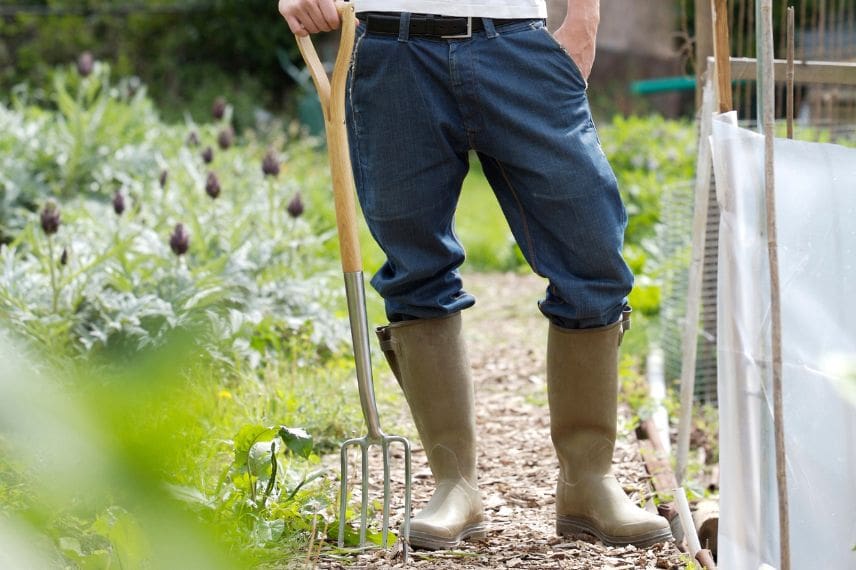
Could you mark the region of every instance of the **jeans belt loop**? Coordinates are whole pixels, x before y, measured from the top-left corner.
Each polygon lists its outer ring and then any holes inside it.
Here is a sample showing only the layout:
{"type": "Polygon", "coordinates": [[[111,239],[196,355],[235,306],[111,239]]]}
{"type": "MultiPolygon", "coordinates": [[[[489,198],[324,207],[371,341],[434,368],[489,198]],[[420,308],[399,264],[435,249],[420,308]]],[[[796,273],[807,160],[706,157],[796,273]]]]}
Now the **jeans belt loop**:
{"type": "Polygon", "coordinates": [[[404,43],[409,41],[410,30],[410,26],[411,12],[403,12],[400,14],[399,27],[399,32],[398,41],[404,43]]]}
{"type": "Polygon", "coordinates": [[[482,18],[482,20],[486,36],[489,39],[495,38],[499,35],[496,29],[492,18],[482,18]]]}
{"type": "Polygon", "coordinates": [[[472,38],[472,17],[467,17],[467,29],[466,33],[462,34],[454,35],[447,35],[441,36],[441,39],[457,39],[472,38]]]}

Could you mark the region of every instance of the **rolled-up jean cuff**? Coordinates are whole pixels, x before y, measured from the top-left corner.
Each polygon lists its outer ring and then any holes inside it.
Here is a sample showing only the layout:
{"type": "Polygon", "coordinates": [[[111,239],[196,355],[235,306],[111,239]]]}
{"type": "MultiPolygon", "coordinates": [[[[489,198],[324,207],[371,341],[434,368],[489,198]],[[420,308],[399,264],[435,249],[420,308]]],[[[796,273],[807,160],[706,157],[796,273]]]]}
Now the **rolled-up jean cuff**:
{"type": "Polygon", "coordinates": [[[598,328],[614,324],[622,319],[624,312],[630,312],[632,309],[625,303],[620,304],[613,310],[601,315],[581,319],[564,317],[556,314],[547,312],[543,306],[543,303],[539,303],[539,308],[544,316],[553,324],[560,328],[573,330],[598,328]]]}

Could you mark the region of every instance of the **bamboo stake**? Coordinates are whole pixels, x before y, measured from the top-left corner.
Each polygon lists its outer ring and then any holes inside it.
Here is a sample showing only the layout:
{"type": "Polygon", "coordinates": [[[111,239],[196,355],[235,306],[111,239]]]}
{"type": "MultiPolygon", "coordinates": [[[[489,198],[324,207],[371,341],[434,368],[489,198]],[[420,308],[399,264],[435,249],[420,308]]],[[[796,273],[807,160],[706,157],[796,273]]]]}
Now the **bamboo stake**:
{"type": "Polygon", "coordinates": [[[787,139],[794,139],[793,123],[794,121],[794,57],[795,53],[794,38],[794,7],[787,7],[787,14],[786,36],[787,54],[786,94],[787,139]]]}
{"type": "MultiPolygon", "coordinates": [[[[856,34],[856,7],[852,3],[849,7],[849,15],[847,19],[848,23],[847,29],[850,37],[854,37],[856,34]]],[[[856,100],[855,98],[849,107],[849,116],[852,117],[856,114],[856,100]]]]}
{"type": "MultiPolygon", "coordinates": [[[[759,7],[758,0],[749,0],[750,4],[750,8],[747,13],[747,30],[752,30],[756,29],[755,19],[757,15],[756,13],[759,7]]],[[[757,36],[753,42],[752,34],[747,32],[747,41],[749,41],[746,56],[749,57],[757,58],[757,36]]],[[[744,92],[745,98],[745,107],[747,111],[747,118],[751,117],[752,90],[748,88],[744,92]]],[[[757,109],[756,120],[760,125],[760,109],[757,109]]]]}
{"type": "MultiPolygon", "coordinates": [[[[818,36],[818,57],[821,59],[827,59],[826,41],[827,19],[827,0],[819,0],[817,16],[818,20],[817,34],[818,36]]],[[[826,104],[824,96],[818,99],[819,117],[822,121],[829,118],[828,113],[830,106],[826,104]]]]}
{"type": "Polygon", "coordinates": [[[684,481],[688,464],[689,448],[696,366],[699,312],[702,285],[704,256],[712,163],[710,145],[708,141],[712,128],[712,115],[716,106],[714,90],[708,68],[701,110],[696,171],[695,197],[693,215],[692,250],[688,278],[687,302],[682,334],[682,355],[680,389],[680,412],[677,443],[677,455],[676,476],[679,483],[684,481]]]}
{"type": "Polygon", "coordinates": [[[699,312],[701,296],[710,186],[711,156],[708,140],[711,129],[711,117],[714,108],[726,113],[732,109],[732,100],[727,0],[710,0],[713,28],[716,80],[716,89],[712,99],[708,91],[712,89],[710,67],[705,75],[706,81],[700,113],[700,122],[696,176],[691,264],[689,270],[686,312],[682,335],[682,357],[680,387],[680,399],[681,403],[678,432],[676,476],[679,482],[683,483],[688,465],[690,433],[692,429],[692,417],[695,382],[698,335],[699,312]]]}
{"type": "MultiPolygon", "coordinates": [[[[747,55],[744,50],[746,19],[746,6],[747,0],[738,0],[737,27],[737,34],[735,50],[736,55],[742,57],[747,55]]],[[[736,86],[736,94],[735,99],[738,103],[737,106],[743,108],[745,113],[745,109],[749,106],[745,102],[744,92],[747,91],[746,86],[741,81],[736,86]]]]}
{"type": "Polygon", "coordinates": [[[764,74],[763,81],[758,81],[762,88],[763,127],[765,142],[765,195],[770,282],[770,289],[772,381],[777,489],[778,493],[780,550],[780,570],[790,570],[789,516],[788,505],[782,395],[782,346],[781,309],[775,201],[774,148],[775,136],[773,58],[772,0],[761,0],[761,41],[759,59],[764,74]]]}
{"type": "MultiPolygon", "coordinates": [[[[779,49],[783,58],[787,58],[787,47],[788,43],[787,32],[787,13],[790,0],[780,0],[780,22],[779,37],[776,41],[775,47],[779,49]]],[[[781,86],[777,85],[776,88],[777,109],[782,106],[786,107],[787,97],[787,85],[781,86]],[[781,94],[778,93],[780,89],[781,94]]],[[[774,58],[778,54],[774,54],[774,58]]],[[[786,109],[783,111],[786,113],[786,109]]]]}

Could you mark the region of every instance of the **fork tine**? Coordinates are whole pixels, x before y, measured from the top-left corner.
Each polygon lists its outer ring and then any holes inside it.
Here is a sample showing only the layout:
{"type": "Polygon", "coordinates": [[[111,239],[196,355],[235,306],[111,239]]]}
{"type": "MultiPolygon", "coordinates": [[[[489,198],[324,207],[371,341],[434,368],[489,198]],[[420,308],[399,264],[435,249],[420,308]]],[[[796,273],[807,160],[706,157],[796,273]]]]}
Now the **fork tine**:
{"type": "Polygon", "coordinates": [[[347,491],[348,483],[348,448],[350,443],[350,440],[343,443],[340,448],[341,460],[341,474],[340,497],[338,547],[340,548],[344,547],[345,530],[347,511],[347,501],[348,495],[347,491]]]}
{"type": "MultiPolygon", "coordinates": [[[[346,440],[341,446],[341,475],[338,547],[343,548],[345,544],[346,519],[349,494],[348,489],[348,452],[350,447],[358,445],[360,449],[361,471],[362,478],[360,482],[361,496],[359,546],[364,547],[367,541],[369,494],[369,453],[373,441],[368,436],[346,440]]],[[[410,443],[405,437],[382,435],[380,441],[374,441],[380,445],[383,454],[384,482],[382,541],[383,547],[389,547],[389,538],[391,510],[391,470],[390,447],[393,442],[401,443],[404,449],[405,471],[405,493],[404,518],[400,538],[406,542],[409,537],[412,491],[411,486],[412,472],[410,443]]]]}
{"type": "Polygon", "coordinates": [[[403,537],[405,542],[409,542],[409,534],[412,511],[412,480],[411,457],[411,445],[408,439],[402,438],[401,441],[405,449],[405,508],[403,530],[403,537]]]}
{"type": "Polygon", "coordinates": [[[368,455],[369,447],[369,443],[367,439],[360,440],[362,467],[361,496],[362,500],[361,509],[360,536],[360,547],[365,546],[366,542],[368,509],[369,473],[368,455]]]}
{"type": "Polygon", "coordinates": [[[389,442],[398,442],[402,444],[404,450],[405,472],[405,479],[404,483],[405,489],[405,499],[404,514],[401,534],[401,538],[406,542],[409,538],[409,533],[411,513],[412,485],[411,450],[411,446],[409,440],[400,436],[389,436],[389,442]]]}
{"type": "Polygon", "coordinates": [[[381,443],[383,456],[384,480],[383,512],[382,515],[383,519],[382,526],[382,544],[385,549],[388,545],[388,538],[390,511],[390,488],[391,484],[390,475],[390,464],[389,449],[390,439],[384,436],[381,443]]]}

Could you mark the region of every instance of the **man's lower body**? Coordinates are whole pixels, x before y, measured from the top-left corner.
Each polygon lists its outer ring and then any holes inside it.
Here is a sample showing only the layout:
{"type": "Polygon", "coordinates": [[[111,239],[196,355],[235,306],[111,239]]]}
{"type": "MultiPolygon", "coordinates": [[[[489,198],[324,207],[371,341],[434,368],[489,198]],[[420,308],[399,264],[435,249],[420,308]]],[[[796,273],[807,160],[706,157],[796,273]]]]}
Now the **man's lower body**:
{"type": "Polygon", "coordinates": [[[464,250],[454,233],[453,218],[471,150],[476,153],[523,254],[534,271],[550,281],[540,308],[549,320],[548,381],[552,438],[561,464],[557,492],[557,530],[562,534],[588,532],[611,544],[647,545],[670,537],[667,522],[632,505],[610,472],[616,427],[618,347],[622,330],[621,317],[633,278],[621,255],[626,217],[613,172],[602,151],[592,122],[581,73],[537,19],[511,22],[482,20],[484,29],[463,40],[414,36],[406,14],[397,33],[368,33],[364,24],[359,27],[348,99],[348,123],[356,185],[367,224],[388,260],[371,281],[384,300],[391,324],[378,330],[382,346],[407,398],[438,487],[430,502],[412,521],[411,543],[428,548],[451,548],[466,538],[484,536],[483,510],[477,486],[473,392],[458,313],[475,302],[463,289],[458,269],[464,260],[464,250]]]}

